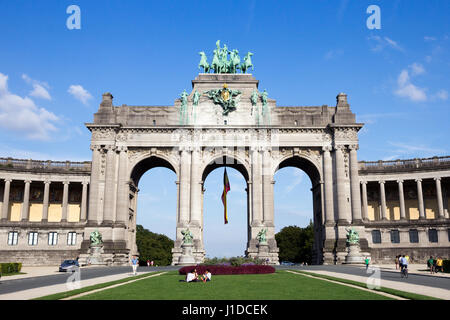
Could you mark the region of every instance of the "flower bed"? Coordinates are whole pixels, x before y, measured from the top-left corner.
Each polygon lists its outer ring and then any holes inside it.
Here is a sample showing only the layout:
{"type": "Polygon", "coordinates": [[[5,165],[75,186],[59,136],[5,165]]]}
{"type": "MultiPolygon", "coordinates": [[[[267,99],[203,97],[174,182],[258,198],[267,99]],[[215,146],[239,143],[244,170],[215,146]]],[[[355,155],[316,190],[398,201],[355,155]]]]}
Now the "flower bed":
{"type": "Polygon", "coordinates": [[[179,269],[179,275],[185,275],[189,272],[191,272],[196,268],[198,274],[203,274],[207,268],[211,273],[213,275],[223,275],[246,274],[266,274],[275,272],[275,268],[271,266],[265,265],[244,265],[238,266],[216,265],[199,265],[195,266],[186,266],[179,269]]]}

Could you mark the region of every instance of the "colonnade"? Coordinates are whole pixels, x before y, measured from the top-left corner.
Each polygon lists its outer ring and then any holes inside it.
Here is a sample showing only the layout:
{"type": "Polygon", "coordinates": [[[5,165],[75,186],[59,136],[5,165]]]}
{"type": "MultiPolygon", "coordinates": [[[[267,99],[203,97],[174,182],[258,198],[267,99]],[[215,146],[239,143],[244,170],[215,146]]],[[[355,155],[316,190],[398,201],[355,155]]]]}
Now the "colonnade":
{"type": "MultiPolygon", "coordinates": [[[[26,180],[22,180],[24,183],[23,199],[21,208],[20,219],[23,223],[29,221],[30,207],[30,187],[34,180],[28,179],[26,180]]],[[[5,185],[4,183],[3,201],[1,209],[1,221],[8,221],[8,217],[10,204],[10,195],[12,179],[8,178],[4,179],[5,185]]],[[[43,181],[35,181],[36,182],[43,182],[44,184],[43,204],[42,211],[42,218],[41,222],[48,222],[50,187],[51,183],[56,181],[45,180],[43,181]]],[[[63,184],[62,209],[62,213],[61,222],[68,222],[69,188],[71,181],[57,181],[63,184]]],[[[88,182],[82,181],[82,193],[80,207],[80,221],[85,221],[87,217],[88,182]]],[[[81,182],[72,182],[76,184],[81,182]]]]}
{"type": "MultiPolygon", "coordinates": [[[[400,214],[400,220],[407,220],[405,205],[404,191],[404,187],[403,185],[405,180],[415,180],[416,185],[419,216],[419,220],[423,220],[426,219],[426,215],[424,203],[424,198],[422,186],[423,178],[413,178],[411,179],[399,179],[395,180],[398,185],[400,214]]],[[[363,221],[369,221],[368,207],[367,188],[368,182],[374,182],[379,184],[381,220],[387,220],[387,208],[385,186],[386,180],[374,180],[376,181],[361,180],[362,200],[362,205],[363,221]]],[[[436,196],[438,210],[436,219],[440,219],[449,218],[448,210],[444,210],[444,203],[441,183],[442,177],[428,178],[430,179],[434,179],[435,183],[437,198],[436,196]]]]}

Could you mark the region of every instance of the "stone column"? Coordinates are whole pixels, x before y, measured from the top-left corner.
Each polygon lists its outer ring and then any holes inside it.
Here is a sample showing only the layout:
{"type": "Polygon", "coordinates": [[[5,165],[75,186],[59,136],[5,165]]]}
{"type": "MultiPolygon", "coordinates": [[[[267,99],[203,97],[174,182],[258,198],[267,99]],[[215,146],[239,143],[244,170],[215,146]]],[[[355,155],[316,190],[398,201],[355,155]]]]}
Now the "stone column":
{"type": "Polygon", "coordinates": [[[350,145],[350,169],[351,191],[352,217],[352,223],[357,223],[357,224],[362,222],[361,205],[359,177],[358,170],[357,153],[358,145],[350,145]]]}
{"type": "Polygon", "coordinates": [[[192,151],[191,158],[191,177],[190,186],[191,190],[190,195],[191,195],[190,200],[190,224],[196,226],[201,227],[201,223],[202,219],[201,214],[202,188],[201,173],[199,172],[201,162],[200,159],[200,154],[201,150],[199,147],[195,147],[192,151]]]}
{"type": "Polygon", "coordinates": [[[333,187],[332,164],[332,160],[330,152],[332,148],[331,146],[326,146],[322,148],[323,150],[323,160],[324,174],[323,172],[324,180],[325,212],[325,225],[330,225],[330,226],[335,224],[334,212],[333,191],[333,187]]]}
{"type": "Polygon", "coordinates": [[[423,198],[422,185],[421,183],[422,179],[416,179],[417,187],[418,200],[419,212],[419,219],[426,219],[425,214],[424,203],[423,198]]]}
{"type": "Polygon", "coordinates": [[[112,223],[114,219],[114,214],[115,196],[116,192],[115,187],[115,147],[111,145],[106,146],[107,153],[106,158],[105,181],[104,209],[103,212],[103,222],[108,223],[112,223]]]}
{"type": "Polygon", "coordinates": [[[270,154],[269,149],[265,148],[263,151],[262,167],[263,187],[263,204],[264,206],[263,211],[263,215],[262,219],[265,226],[273,226],[274,224],[274,182],[272,178],[271,169],[271,158],[270,154]]]}
{"type": "Polygon", "coordinates": [[[179,197],[180,223],[183,225],[187,225],[190,217],[189,213],[190,205],[190,195],[189,191],[190,187],[189,183],[190,181],[190,151],[188,147],[182,147],[181,150],[180,173],[180,190],[179,197]]]}
{"type": "Polygon", "coordinates": [[[116,214],[115,221],[120,222],[126,223],[128,221],[129,209],[129,190],[128,164],[128,160],[127,147],[122,146],[118,147],[119,153],[118,183],[117,190],[117,199],[116,214]]]}
{"type": "Polygon", "coordinates": [[[344,145],[338,145],[335,147],[336,167],[336,181],[337,185],[338,219],[338,224],[346,225],[350,224],[350,213],[346,211],[347,207],[346,206],[345,185],[345,171],[344,156],[343,154],[345,147],[344,145]]]}
{"type": "Polygon", "coordinates": [[[12,180],[13,179],[5,179],[5,183],[3,200],[2,209],[2,213],[1,220],[4,221],[8,220],[9,203],[10,191],[10,184],[12,180]]]}
{"type": "Polygon", "coordinates": [[[361,181],[362,189],[362,217],[364,221],[368,221],[368,208],[367,189],[367,181],[361,181]]]}
{"type": "Polygon", "coordinates": [[[381,219],[383,220],[387,220],[386,211],[386,206],[385,187],[385,181],[379,181],[380,191],[381,209],[381,219]]]}
{"type": "Polygon", "coordinates": [[[82,194],[81,203],[80,216],[80,220],[81,222],[86,221],[87,215],[87,190],[88,182],[84,181],[83,183],[82,181],[82,194]]]}
{"type": "Polygon", "coordinates": [[[440,177],[438,178],[434,178],[434,179],[436,182],[437,204],[438,202],[438,215],[439,219],[441,219],[445,218],[444,212],[443,201],[441,185],[441,179],[440,177]]]}
{"type": "Polygon", "coordinates": [[[63,190],[62,209],[62,217],[61,222],[67,222],[68,216],[68,200],[69,186],[70,182],[66,181],[64,181],[63,184],[63,190]]]}
{"type": "Polygon", "coordinates": [[[51,181],[47,180],[45,181],[44,182],[44,192],[43,205],[42,218],[42,222],[48,222],[48,218],[49,202],[50,187],[51,181]]]}
{"type": "Polygon", "coordinates": [[[397,180],[399,191],[400,212],[400,220],[406,220],[406,214],[404,197],[403,180],[397,180]]]}
{"type": "Polygon", "coordinates": [[[262,189],[261,168],[260,153],[258,147],[252,147],[251,150],[251,158],[252,162],[251,166],[252,174],[252,193],[253,191],[252,200],[252,213],[253,213],[252,217],[253,219],[251,223],[252,226],[258,226],[262,224],[263,215],[262,210],[263,212],[262,200],[263,202],[262,195],[262,189]]]}
{"type": "Polygon", "coordinates": [[[25,180],[24,195],[21,213],[21,219],[24,223],[25,222],[29,220],[29,203],[30,187],[31,181],[29,180],[25,180]]]}
{"type": "Polygon", "coordinates": [[[89,194],[89,204],[88,208],[89,208],[88,218],[88,222],[97,224],[100,217],[98,215],[100,198],[99,200],[99,180],[100,176],[101,156],[101,152],[100,154],[101,147],[97,145],[91,146],[92,154],[91,172],[89,194]]]}

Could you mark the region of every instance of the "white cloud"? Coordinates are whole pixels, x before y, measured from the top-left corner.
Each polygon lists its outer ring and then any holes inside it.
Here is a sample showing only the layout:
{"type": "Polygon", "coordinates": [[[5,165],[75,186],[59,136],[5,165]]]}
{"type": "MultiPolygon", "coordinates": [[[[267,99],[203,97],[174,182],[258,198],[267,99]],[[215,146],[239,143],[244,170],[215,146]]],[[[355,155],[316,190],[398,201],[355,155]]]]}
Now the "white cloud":
{"type": "Polygon", "coordinates": [[[51,97],[48,91],[49,87],[47,83],[38,81],[30,78],[28,75],[24,74],[23,73],[22,78],[22,79],[29,84],[33,85],[33,89],[30,93],[30,97],[31,96],[48,100],[51,100],[51,97]]]}
{"type": "Polygon", "coordinates": [[[296,169],[293,173],[294,178],[285,188],[285,192],[287,193],[291,192],[294,188],[302,182],[303,178],[303,171],[297,170],[296,169]]]}
{"type": "Polygon", "coordinates": [[[446,153],[446,150],[442,149],[431,148],[417,143],[411,144],[399,142],[394,142],[388,141],[389,144],[397,148],[395,151],[396,157],[399,155],[405,156],[410,155],[408,156],[426,157],[438,155],[446,153]]]}
{"type": "Polygon", "coordinates": [[[438,40],[434,37],[428,36],[424,36],[424,40],[427,41],[435,41],[438,40]]]}
{"type": "Polygon", "coordinates": [[[0,73],[0,126],[4,129],[21,133],[28,139],[47,140],[50,136],[51,132],[58,131],[54,123],[60,119],[55,114],[37,106],[31,98],[27,97],[23,97],[10,93],[7,86],[8,76],[0,73]]]}
{"type": "Polygon", "coordinates": [[[425,89],[420,88],[410,82],[409,70],[403,69],[399,75],[397,81],[398,87],[396,91],[393,92],[397,95],[401,97],[406,98],[414,102],[419,102],[427,100],[427,96],[425,90],[425,89]]]}
{"type": "Polygon", "coordinates": [[[336,49],[338,50],[331,50],[327,52],[324,56],[325,61],[326,60],[329,60],[337,57],[342,55],[345,52],[341,49],[336,49]]]}
{"type": "Polygon", "coordinates": [[[412,70],[412,74],[415,75],[419,75],[424,73],[425,71],[424,67],[420,64],[416,63],[413,63],[410,67],[412,70]]]}
{"type": "Polygon", "coordinates": [[[89,104],[88,103],[88,100],[92,99],[92,95],[80,85],[71,85],[68,90],[68,92],[78,100],[80,101],[85,105],[89,104]]]}
{"type": "Polygon", "coordinates": [[[444,101],[448,99],[448,91],[444,90],[441,90],[437,92],[434,96],[434,98],[441,99],[439,100],[444,100],[444,101]]]}
{"type": "Polygon", "coordinates": [[[399,51],[404,51],[404,49],[395,41],[387,37],[373,36],[367,38],[376,44],[371,48],[371,51],[378,52],[383,51],[386,47],[390,48],[389,47],[399,51]]]}

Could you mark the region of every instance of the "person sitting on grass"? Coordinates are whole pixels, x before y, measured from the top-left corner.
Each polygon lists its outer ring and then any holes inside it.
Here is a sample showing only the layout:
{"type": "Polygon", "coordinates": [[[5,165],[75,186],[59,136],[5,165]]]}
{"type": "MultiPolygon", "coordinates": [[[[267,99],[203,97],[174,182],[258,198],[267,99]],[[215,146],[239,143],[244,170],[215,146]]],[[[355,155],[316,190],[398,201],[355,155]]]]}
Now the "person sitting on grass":
{"type": "Polygon", "coordinates": [[[211,274],[209,270],[207,268],[201,277],[201,279],[205,284],[207,281],[211,281],[211,274]]]}
{"type": "Polygon", "coordinates": [[[196,269],[194,269],[193,272],[191,272],[187,273],[186,280],[186,282],[195,282],[199,281],[199,277],[196,269]]]}

